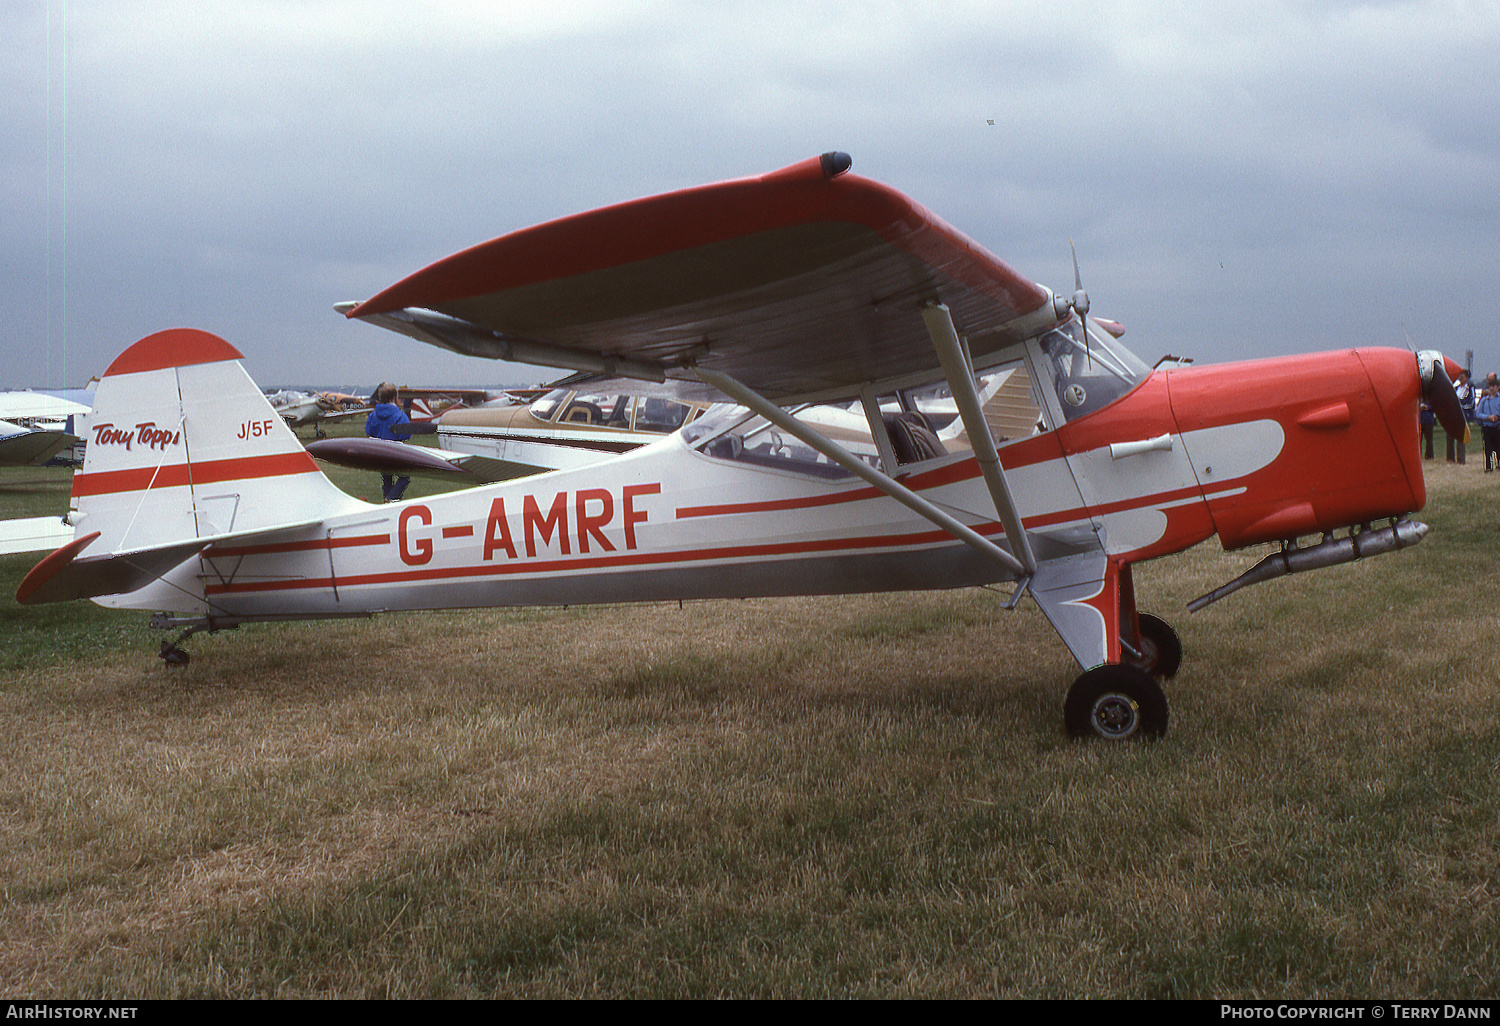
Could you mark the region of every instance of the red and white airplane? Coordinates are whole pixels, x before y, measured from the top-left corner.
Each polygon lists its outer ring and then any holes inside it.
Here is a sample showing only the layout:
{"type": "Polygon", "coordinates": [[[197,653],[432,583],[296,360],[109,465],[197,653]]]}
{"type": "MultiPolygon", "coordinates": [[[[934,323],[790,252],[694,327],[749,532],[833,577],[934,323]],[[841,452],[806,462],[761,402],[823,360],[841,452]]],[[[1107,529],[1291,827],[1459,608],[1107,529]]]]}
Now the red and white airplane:
{"type": "Polygon", "coordinates": [[[153,622],[183,631],[162,653],[180,663],[185,635],[260,620],[362,616],[375,611],[937,589],[1014,582],[1008,607],[1030,594],[1084,670],[1068,691],[1063,712],[1071,734],[1115,739],[1164,733],[1169,711],[1159,679],[1176,673],[1182,651],[1170,626],[1136,610],[1133,566],[1217,536],[1227,550],[1278,540],[1283,548],[1197,605],[1262,579],[1397,549],[1420,541],[1427,528],[1406,518],[1426,501],[1417,441],[1417,402],[1425,395],[1457,434],[1464,428],[1442,356],[1369,348],[1154,373],[1117,342],[1118,325],[1088,319],[1084,290],[1061,297],[1034,283],[900,193],[848,172],[849,157],[832,152],[765,175],[638,200],[526,229],[456,253],[346,312],[460,352],[593,372],[600,390],[731,401],[664,440],[591,466],[378,507],[351,498],[328,482],[242,369],[238,350],[201,330],[168,330],[136,342],[111,365],[98,389],[85,464],[73,483],[75,539],[41,561],[17,590],[23,604],[89,597],[103,604],[174,612],[153,622]],[[940,432],[919,411],[955,410],[963,430],[940,432]],[[979,391],[1004,375],[1007,409],[997,411],[979,391]],[[863,412],[863,434],[827,428],[863,412]]]}

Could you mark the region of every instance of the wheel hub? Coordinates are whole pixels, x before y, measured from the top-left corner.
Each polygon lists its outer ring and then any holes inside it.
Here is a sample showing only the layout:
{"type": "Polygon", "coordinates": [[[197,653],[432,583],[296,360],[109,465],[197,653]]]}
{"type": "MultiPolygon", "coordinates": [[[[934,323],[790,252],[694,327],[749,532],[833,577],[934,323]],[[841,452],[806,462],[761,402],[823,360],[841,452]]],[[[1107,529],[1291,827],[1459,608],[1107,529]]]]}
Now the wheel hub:
{"type": "Polygon", "coordinates": [[[1130,738],[1140,727],[1140,711],[1136,702],[1127,695],[1113,692],[1102,695],[1094,702],[1091,712],[1091,722],[1096,732],[1106,739],[1119,740],[1130,738]]]}

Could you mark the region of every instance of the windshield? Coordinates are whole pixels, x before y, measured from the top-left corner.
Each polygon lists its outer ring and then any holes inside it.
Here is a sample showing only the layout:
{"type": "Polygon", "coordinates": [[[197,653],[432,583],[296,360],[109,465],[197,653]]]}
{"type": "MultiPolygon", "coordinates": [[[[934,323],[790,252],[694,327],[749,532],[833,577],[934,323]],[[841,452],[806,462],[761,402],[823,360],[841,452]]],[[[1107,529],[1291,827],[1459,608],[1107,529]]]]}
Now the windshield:
{"type": "Polygon", "coordinates": [[[567,389],[554,389],[530,404],[529,411],[536,418],[542,420],[550,420],[552,416],[557,410],[560,402],[572,393],[567,389]]]}
{"type": "Polygon", "coordinates": [[[1150,375],[1150,369],[1106,332],[1091,328],[1085,336],[1079,320],[1075,319],[1043,335],[1037,342],[1046,359],[1044,367],[1038,370],[1052,374],[1052,385],[1065,418],[1071,420],[1092,412],[1124,396],[1150,375]]]}

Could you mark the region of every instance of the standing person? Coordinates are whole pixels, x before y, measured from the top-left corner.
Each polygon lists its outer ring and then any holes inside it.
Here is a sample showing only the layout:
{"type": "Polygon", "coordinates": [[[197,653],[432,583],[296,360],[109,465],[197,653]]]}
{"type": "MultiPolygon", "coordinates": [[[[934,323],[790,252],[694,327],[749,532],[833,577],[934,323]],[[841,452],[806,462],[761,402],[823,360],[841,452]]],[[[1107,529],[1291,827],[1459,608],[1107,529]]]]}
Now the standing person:
{"type": "MultiPolygon", "coordinates": [[[[398,425],[409,423],[409,418],[398,406],[399,393],[396,387],[388,383],[383,383],[377,387],[374,396],[376,405],[367,418],[365,429],[367,436],[406,443],[406,437],[395,434],[393,428],[398,425]]],[[[406,475],[395,479],[391,474],[382,474],[383,502],[399,501],[410,481],[406,475]]]]}
{"type": "MultiPolygon", "coordinates": [[[[1460,370],[1454,388],[1465,422],[1472,436],[1475,423],[1475,412],[1476,395],[1467,370],[1460,370]]],[[[1466,445],[1461,436],[1457,438],[1447,433],[1446,454],[1447,462],[1462,465],[1466,463],[1466,445]]]]}
{"type": "Polygon", "coordinates": [[[1482,431],[1485,451],[1485,472],[1489,473],[1494,466],[1500,466],[1500,382],[1491,382],[1486,389],[1485,393],[1476,403],[1475,415],[1482,431]]]}
{"type": "Polygon", "coordinates": [[[1425,401],[1419,404],[1420,441],[1424,460],[1434,460],[1434,427],[1436,422],[1435,413],[1425,401]]]}

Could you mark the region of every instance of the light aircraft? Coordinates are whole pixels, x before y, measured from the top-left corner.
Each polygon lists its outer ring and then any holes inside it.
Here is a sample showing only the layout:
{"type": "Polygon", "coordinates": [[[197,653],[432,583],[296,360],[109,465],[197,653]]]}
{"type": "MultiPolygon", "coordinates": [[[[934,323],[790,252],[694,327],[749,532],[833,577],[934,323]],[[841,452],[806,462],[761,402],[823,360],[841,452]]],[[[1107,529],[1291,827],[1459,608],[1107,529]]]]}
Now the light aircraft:
{"type": "Polygon", "coordinates": [[[1153,372],[1092,318],[1076,271],[1072,295],[1054,295],[892,188],[849,173],[849,157],[832,152],[762,175],[641,199],[521,230],[440,260],[345,313],[460,352],[592,372],[597,390],[732,401],[661,441],[594,465],[377,507],[333,487],[252,384],[231,344],[199,330],[175,329],[143,338],[113,362],[99,388],[87,463],[74,478],[74,540],[43,559],[17,589],[23,604],[88,597],[108,605],[171,611],[153,622],[182,632],[162,650],[174,662],[187,635],[262,620],[359,616],[390,610],[914,590],[1014,583],[1005,606],[1032,597],[1082,668],[1063,701],[1069,733],[1113,739],[1163,735],[1169,710],[1160,680],[1177,673],[1182,647],[1166,622],[1135,609],[1134,566],[1217,536],[1227,550],[1280,541],[1281,549],[1194,606],[1256,581],[1394,550],[1420,541],[1427,528],[1407,518],[1425,503],[1415,414],[1424,394],[1455,434],[1465,430],[1442,355],[1372,348],[1153,372]],[[857,401],[876,454],[862,459],[818,429],[819,410],[857,401]],[[999,373],[1024,388],[1025,408],[1000,429],[987,421],[975,381],[999,373]],[[921,396],[950,395],[965,431],[935,447],[918,417],[921,396]]]}
{"type": "MultiPolygon", "coordinates": [[[[23,390],[0,393],[0,429],[0,467],[59,465],[76,465],[82,461],[85,442],[80,433],[85,432],[93,397],[94,380],[84,389],[50,391],[23,390]]],[[[0,521],[0,555],[52,550],[73,539],[74,531],[61,515],[0,521]]]]}
{"type": "Polygon", "coordinates": [[[371,438],[336,438],[309,443],[308,450],[317,458],[343,466],[386,473],[446,476],[456,471],[470,475],[473,483],[489,483],[560,469],[576,469],[640,447],[678,429],[706,411],[710,404],[678,402],[656,397],[599,394],[570,387],[553,388],[530,403],[496,402],[447,410],[431,425],[413,424],[408,434],[435,434],[438,446],[417,448],[397,442],[371,438]]]}
{"type": "Polygon", "coordinates": [[[267,396],[268,402],[291,428],[313,424],[317,437],[323,437],[323,421],[367,413],[369,408],[368,400],[362,397],[342,393],[318,391],[310,392],[294,389],[281,389],[267,396]]]}
{"type": "Polygon", "coordinates": [[[25,427],[0,419],[0,466],[42,466],[69,453],[82,439],[66,431],[25,427]]]}
{"type": "Polygon", "coordinates": [[[91,408],[95,382],[91,381],[86,388],[54,391],[28,390],[0,392],[0,466],[39,466],[55,461],[74,464],[81,462],[87,416],[91,408]]]}
{"type": "Polygon", "coordinates": [[[413,423],[423,424],[436,421],[447,412],[504,400],[507,396],[504,392],[480,388],[460,388],[399,386],[400,404],[413,423]]]}

